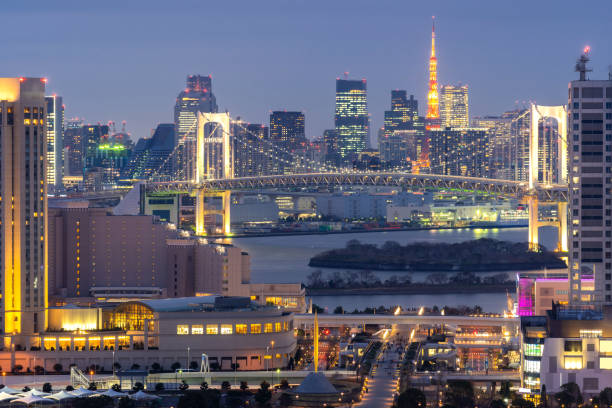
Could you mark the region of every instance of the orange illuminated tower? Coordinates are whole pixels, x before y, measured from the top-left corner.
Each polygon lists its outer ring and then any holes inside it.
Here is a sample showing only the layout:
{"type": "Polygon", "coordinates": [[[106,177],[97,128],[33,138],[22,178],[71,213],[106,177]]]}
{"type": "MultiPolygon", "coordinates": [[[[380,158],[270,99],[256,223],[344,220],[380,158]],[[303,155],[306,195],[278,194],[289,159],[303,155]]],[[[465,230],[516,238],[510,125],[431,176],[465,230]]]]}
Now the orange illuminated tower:
{"type": "Polygon", "coordinates": [[[427,101],[428,110],[426,115],[427,129],[440,127],[439,119],[440,121],[439,106],[438,88],[437,79],[437,59],[435,55],[435,25],[432,20],[432,33],[431,54],[429,62],[429,87],[427,101]]]}

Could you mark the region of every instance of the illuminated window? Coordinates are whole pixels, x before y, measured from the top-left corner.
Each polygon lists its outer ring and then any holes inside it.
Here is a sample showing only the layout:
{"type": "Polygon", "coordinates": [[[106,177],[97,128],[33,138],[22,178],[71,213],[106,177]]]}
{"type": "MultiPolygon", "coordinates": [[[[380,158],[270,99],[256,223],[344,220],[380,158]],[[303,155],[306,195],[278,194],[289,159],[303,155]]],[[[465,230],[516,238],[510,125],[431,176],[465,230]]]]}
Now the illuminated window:
{"type": "Polygon", "coordinates": [[[580,337],[583,338],[598,338],[602,336],[602,330],[594,329],[580,329],[580,337]]]}
{"type": "Polygon", "coordinates": [[[189,333],[189,326],[187,325],[177,325],[177,335],[188,335],[189,333]]]}
{"type": "Polygon", "coordinates": [[[233,329],[232,324],[222,324],[221,327],[221,334],[224,335],[231,334],[233,333],[233,329]]]}
{"type": "Polygon", "coordinates": [[[578,370],[582,369],[583,366],[582,361],[582,356],[565,356],[564,361],[564,367],[565,369],[574,370],[578,370]]]}
{"type": "Polygon", "coordinates": [[[275,325],[275,331],[277,332],[281,332],[282,330],[282,326],[280,322],[276,322],[275,325]]]}
{"type": "Polygon", "coordinates": [[[599,352],[602,353],[611,353],[612,355],[612,340],[600,340],[599,345],[599,352]]]}
{"type": "Polygon", "coordinates": [[[260,334],[261,332],[261,324],[251,324],[251,328],[250,332],[253,334],[260,334]]]}
{"type": "Polygon", "coordinates": [[[273,331],[273,324],[271,323],[265,323],[264,329],[264,333],[272,333],[273,331]]]}
{"type": "Polygon", "coordinates": [[[245,324],[236,324],[235,327],[236,333],[239,334],[247,334],[247,325],[245,324]]]}
{"type": "Polygon", "coordinates": [[[206,328],[206,334],[218,334],[218,325],[207,325],[206,328]]]}
{"type": "Polygon", "coordinates": [[[290,322],[287,321],[283,322],[283,327],[284,331],[288,331],[289,329],[289,323],[290,322]]]}
{"type": "Polygon", "coordinates": [[[612,370],[612,357],[600,357],[600,369],[611,370],[612,370]]]}
{"type": "Polygon", "coordinates": [[[204,333],[203,326],[204,325],[192,325],[192,328],[191,333],[195,335],[201,335],[204,333]]]}
{"type": "Polygon", "coordinates": [[[276,359],[281,359],[282,358],[281,354],[276,354],[276,359]]]}
{"type": "Polygon", "coordinates": [[[543,346],[544,345],[538,344],[525,344],[523,345],[524,351],[524,355],[527,356],[542,356],[543,346]]]}
{"type": "Polygon", "coordinates": [[[539,373],[540,371],[540,361],[526,360],[524,360],[524,370],[525,372],[534,373],[539,373]]]}

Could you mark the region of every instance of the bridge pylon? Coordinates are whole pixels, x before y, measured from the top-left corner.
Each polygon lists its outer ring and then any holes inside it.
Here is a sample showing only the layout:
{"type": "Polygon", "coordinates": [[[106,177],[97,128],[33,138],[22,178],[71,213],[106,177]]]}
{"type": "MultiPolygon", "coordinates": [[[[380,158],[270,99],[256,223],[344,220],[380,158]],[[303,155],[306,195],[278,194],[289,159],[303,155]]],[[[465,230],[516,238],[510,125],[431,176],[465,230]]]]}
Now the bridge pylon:
{"type": "Polygon", "coordinates": [[[207,216],[220,216],[222,221],[222,229],[221,233],[224,235],[231,235],[230,207],[231,203],[231,191],[227,190],[218,191],[212,190],[206,190],[203,188],[199,188],[195,190],[196,198],[196,209],[195,213],[196,223],[196,235],[200,236],[211,235],[218,235],[218,231],[216,231],[216,222],[212,223],[211,227],[207,231],[207,216]],[[209,208],[206,204],[206,198],[221,198],[222,204],[220,209],[214,208],[209,208]]]}
{"type": "Polygon", "coordinates": [[[552,226],[557,227],[557,244],[555,250],[557,252],[564,253],[568,253],[568,236],[567,213],[568,207],[567,202],[563,201],[547,202],[541,203],[536,194],[530,194],[526,196],[529,209],[529,219],[528,240],[530,250],[535,251],[539,249],[539,228],[543,226],[552,226]],[[540,204],[557,205],[557,220],[552,219],[541,220],[539,216],[539,208],[540,204]]]}
{"type": "MultiPolygon", "coordinates": [[[[231,190],[209,190],[202,187],[202,182],[211,178],[221,178],[232,179],[234,175],[233,168],[233,157],[230,138],[231,131],[229,113],[208,113],[198,112],[197,125],[197,150],[196,173],[196,210],[195,214],[196,222],[196,235],[208,235],[206,224],[206,216],[221,216],[222,222],[222,235],[229,235],[231,231],[230,226],[230,210],[231,190]],[[209,208],[206,204],[206,198],[214,198],[219,196],[222,201],[221,209],[209,208]]],[[[214,236],[218,234],[215,221],[211,231],[214,236]]]]}

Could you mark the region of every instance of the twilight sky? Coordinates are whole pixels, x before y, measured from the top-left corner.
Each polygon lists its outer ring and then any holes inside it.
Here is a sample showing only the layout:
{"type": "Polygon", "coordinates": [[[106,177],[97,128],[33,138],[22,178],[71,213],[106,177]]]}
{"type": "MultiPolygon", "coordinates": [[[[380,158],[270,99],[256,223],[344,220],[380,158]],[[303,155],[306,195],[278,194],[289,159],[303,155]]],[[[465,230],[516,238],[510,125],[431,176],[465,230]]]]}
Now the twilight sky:
{"type": "Polygon", "coordinates": [[[306,115],[306,134],[311,138],[321,135],[324,129],[333,127],[335,79],[347,70],[352,78],[367,78],[369,111],[372,117],[372,139],[382,124],[383,111],[390,108],[390,89],[405,89],[416,96],[424,114],[432,14],[436,16],[439,84],[466,83],[470,86],[470,116],[497,114],[531,100],[544,104],[566,104],[567,82],[576,77],[572,66],[586,43],[592,47],[592,78],[607,79],[608,65],[612,63],[612,3],[608,0],[573,1],[565,0],[441,0],[437,1],[395,0],[223,0],[214,2],[203,0],[110,0],[100,1],[67,0],[2,2],[0,9],[1,45],[0,76],[48,76],[48,90],[63,96],[67,117],[80,116],[90,123],[126,120],[133,139],[149,135],[158,122],[172,122],[175,97],[183,87],[187,73],[213,74],[213,89],[220,108],[253,123],[267,123],[271,109],[303,110],[306,115]]]}

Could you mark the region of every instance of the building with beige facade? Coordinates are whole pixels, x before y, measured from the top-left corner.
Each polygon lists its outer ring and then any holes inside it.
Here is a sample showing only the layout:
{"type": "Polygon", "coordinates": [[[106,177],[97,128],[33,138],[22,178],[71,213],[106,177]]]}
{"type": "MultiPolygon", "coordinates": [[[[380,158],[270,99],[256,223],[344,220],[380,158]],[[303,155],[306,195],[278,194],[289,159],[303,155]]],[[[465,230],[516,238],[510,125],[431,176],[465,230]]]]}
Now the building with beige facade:
{"type": "Polygon", "coordinates": [[[60,364],[65,371],[73,364],[86,372],[91,365],[110,371],[116,362],[125,369],[135,364],[147,370],[155,363],[167,370],[177,361],[183,368],[195,361],[199,369],[202,354],[206,354],[212,369],[232,369],[235,363],[238,370],[261,370],[287,367],[297,344],[293,329],[293,313],[271,306],[262,306],[245,297],[199,296],[201,297],[158,299],[133,301],[88,308],[63,307],[50,309],[49,327],[46,332],[25,337],[25,343],[12,344],[0,353],[0,366],[7,371],[17,365],[34,370],[35,365],[42,367],[47,371],[54,371],[55,364],[60,364]]]}
{"type": "Polygon", "coordinates": [[[45,78],[0,78],[0,285],[0,333],[31,334],[44,330],[47,301],[47,227],[46,223],[47,203],[47,182],[46,178],[47,154],[45,116],[45,78]]]}

